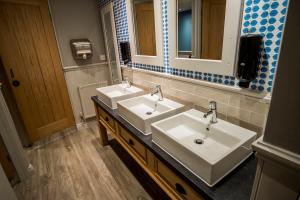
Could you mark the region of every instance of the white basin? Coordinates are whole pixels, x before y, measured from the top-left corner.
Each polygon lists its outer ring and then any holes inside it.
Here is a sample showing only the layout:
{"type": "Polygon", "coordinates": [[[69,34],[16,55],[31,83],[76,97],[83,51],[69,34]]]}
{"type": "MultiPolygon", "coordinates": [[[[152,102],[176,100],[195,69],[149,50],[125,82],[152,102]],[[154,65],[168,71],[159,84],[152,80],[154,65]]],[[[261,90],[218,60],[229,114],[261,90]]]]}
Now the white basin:
{"type": "Polygon", "coordinates": [[[117,102],[122,100],[130,98],[143,94],[144,92],[143,90],[134,86],[128,87],[124,84],[116,84],[118,85],[113,85],[105,87],[98,88],[96,89],[98,92],[98,98],[108,106],[113,109],[116,109],[117,107],[117,102]]]}
{"type": "Polygon", "coordinates": [[[217,123],[210,126],[208,131],[206,128],[209,121],[209,116],[207,119],[203,118],[203,112],[192,109],[187,111],[166,119],[156,122],[151,125],[152,131],[152,141],[200,178],[209,186],[213,186],[248,157],[252,154],[251,144],[255,139],[257,133],[254,132],[219,119],[217,123]],[[194,141],[199,138],[203,144],[198,144],[194,141]]]}
{"type": "Polygon", "coordinates": [[[151,123],[155,122],[178,113],[181,112],[184,107],[184,105],[171,100],[165,98],[161,101],[159,101],[157,95],[152,95],[148,94],[146,95],[140,96],[118,102],[118,111],[120,116],[121,116],[135,127],[146,135],[151,133],[151,123]]]}

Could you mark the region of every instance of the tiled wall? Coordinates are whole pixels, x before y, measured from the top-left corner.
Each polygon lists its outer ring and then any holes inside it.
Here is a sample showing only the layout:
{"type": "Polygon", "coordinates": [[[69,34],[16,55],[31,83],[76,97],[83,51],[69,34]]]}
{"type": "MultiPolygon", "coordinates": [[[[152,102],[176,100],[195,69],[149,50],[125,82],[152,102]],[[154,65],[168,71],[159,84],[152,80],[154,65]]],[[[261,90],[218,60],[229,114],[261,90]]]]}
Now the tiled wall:
{"type": "MultiPolygon", "coordinates": [[[[146,87],[151,87],[156,84],[161,84],[165,93],[170,96],[173,96],[185,101],[189,102],[194,106],[200,106],[200,108],[207,108],[209,100],[216,100],[218,104],[218,110],[222,118],[240,125],[260,132],[265,122],[269,107],[268,103],[263,102],[261,98],[250,97],[248,94],[241,94],[185,82],[168,77],[164,77],[143,72],[136,70],[123,70],[125,75],[131,77],[133,82],[138,85],[146,87]]],[[[241,32],[241,34],[254,33],[259,33],[264,35],[264,52],[261,59],[261,64],[258,78],[251,83],[251,89],[258,92],[270,92],[272,88],[272,82],[274,77],[280,45],[288,1],[286,0],[245,0],[241,32]]],[[[162,72],[165,74],[171,74],[180,77],[185,77],[198,80],[201,80],[233,87],[237,87],[237,80],[235,77],[204,73],[200,71],[189,71],[176,69],[169,65],[169,50],[167,37],[168,35],[167,7],[167,0],[161,0],[162,8],[162,13],[164,45],[164,66],[155,66],[136,63],[130,64],[134,68],[143,69],[151,71],[162,72]]],[[[114,10],[116,27],[118,42],[125,41],[129,41],[126,10],[126,0],[114,0],[114,10]]],[[[109,0],[100,1],[100,6],[105,5],[109,0]]]]}
{"type": "MultiPolygon", "coordinates": [[[[250,86],[251,90],[270,92],[272,88],[273,79],[276,68],[278,55],[282,36],[282,32],[285,20],[287,9],[288,0],[244,0],[244,8],[241,34],[256,33],[264,35],[264,52],[261,59],[261,63],[258,78],[252,82],[250,86]]],[[[164,66],[159,66],[145,65],[137,63],[130,64],[134,67],[153,71],[157,71],[171,74],[177,76],[179,76],[202,80],[231,86],[237,86],[238,81],[235,77],[219,75],[217,74],[203,73],[200,71],[191,71],[176,69],[169,65],[168,32],[167,7],[167,0],[161,0],[162,8],[162,15],[164,43],[164,66]]],[[[129,41],[126,10],[126,0],[114,0],[114,8],[118,42],[125,41],[129,41]]],[[[111,1],[109,0],[100,0],[100,7],[111,1]]]]}
{"type": "Polygon", "coordinates": [[[288,0],[245,0],[242,28],[242,34],[251,33],[256,33],[264,35],[264,53],[261,62],[260,70],[258,79],[252,82],[251,88],[261,91],[265,90],[269,92],[271,91],[278,59],[278,55],[280,47],[282,37],[282,33],[285,21],[287,10],[288,0]]]}
{"type": "Polygon", "coordinates": [[[256,131],[261,134],[269,108],[269,104],[265,102],[261,99],[237,93],[200,85],[171,78],[159,76],[152,73],[145,73],[144,71],[134,70],[127,68],[123,68],[123,74],[131,79],[136,86],[141,86],[145,88],[151,88],[158,84],[162,86],[162,89],[165,96],[175,98],[175,100],[180,100],[191,108],[196,108],[203,111],[208,107],[209,101],[213,100],[217,102],[218,117],[254,131],[256,131]]]}

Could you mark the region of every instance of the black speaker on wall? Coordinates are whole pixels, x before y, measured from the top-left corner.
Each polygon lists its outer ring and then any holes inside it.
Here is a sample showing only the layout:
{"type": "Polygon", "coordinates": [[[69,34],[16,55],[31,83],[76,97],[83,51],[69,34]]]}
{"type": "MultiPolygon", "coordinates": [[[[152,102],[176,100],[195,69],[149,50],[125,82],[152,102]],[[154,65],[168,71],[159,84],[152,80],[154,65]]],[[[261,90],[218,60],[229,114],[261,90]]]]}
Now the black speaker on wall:
{"type": "Polygon", "coordinates": [[[262,46],[263,39],[262,35],[254,34],[249,34],[247,35],[241,36],[240,41],[239,50],[239,54],[237,66],[237,78],[239,79],[239,83],[238,84],[240,87],[247,88],[249,87],[251,81],[255,79],[257,77],[260,61],[262,46]]]}
{"type": "Polygon", "coordinates": [[[129,42],[120,42],[120,46],[121,52],[122,62],[123,60],[124,64],[126,64],[131,61],[130,47],[129,42]]]}

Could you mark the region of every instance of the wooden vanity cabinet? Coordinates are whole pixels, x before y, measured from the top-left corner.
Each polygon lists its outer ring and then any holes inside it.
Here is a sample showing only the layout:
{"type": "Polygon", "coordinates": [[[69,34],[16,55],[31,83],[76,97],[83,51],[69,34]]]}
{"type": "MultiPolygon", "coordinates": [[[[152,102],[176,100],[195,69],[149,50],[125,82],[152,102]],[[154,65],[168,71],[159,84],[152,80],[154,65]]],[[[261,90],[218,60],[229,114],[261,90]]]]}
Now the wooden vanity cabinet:
{"type": "Polygon", "coordinates": [[[160,183],[159,185],[162,184],[169,190],[176,194],[176,196],[180,199],[184,199],[191,200],[189,199],[196,200],[204,200],[204,198],[202,197],[196,192],[184,181],[169,168],[161,161],[150,151],[148,149],[147,154],[148,159],[147,162],[148,166],[152,171],[158,179],[160,183]]]}
{"type": "Polygon", "coordinates": [[[98,106],[98,110],[100,122],[102,122],[105,126],[106,124],[107,128],[115,133],[116,131],[116,123],[113,117],[112,117],[102,109],[99,107],[98,106]]]}
{"type": "Polygon", "coordinates": [[[118,125],[118,133],[120,137],[124,142],[128,144],[128,148],[132,151],[134,151],[140,158],[141,159],[146,162],[147,155],[146,154],[146,148],[132,136],[125,129],[118,125]]]}
{"type": "Polygon", "coordinates": [[[135,160],[143,169],[165,192],[171,199],[194,200],[203,200],[204,198],[198,193],[194,190],[183,180],[174,172],[169,168],[148,149],[140,142],[126,129],[120,124],[109,114],[96,104],[95,103],[95,108],[99,127],[100,133],[100,142],[103,146],[108,145],[108,139],[107,132],[108,130],[111,134],[118,142],[135,160]]]}

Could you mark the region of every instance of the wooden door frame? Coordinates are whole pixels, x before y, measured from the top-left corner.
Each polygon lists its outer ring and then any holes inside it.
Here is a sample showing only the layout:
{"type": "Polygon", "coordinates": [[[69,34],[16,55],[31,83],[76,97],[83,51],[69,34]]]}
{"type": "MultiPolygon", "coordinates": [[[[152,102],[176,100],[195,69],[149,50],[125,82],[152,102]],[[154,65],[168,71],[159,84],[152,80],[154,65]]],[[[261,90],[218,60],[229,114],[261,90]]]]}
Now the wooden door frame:
{"type": "Polygon", "coordinates": [[[0,126],[1,128],[0,133],[2,137],[4,143],[15,167],[18,175],[21,181],[26,179],[30,174],[32,169],[26,154],[23,148],[19,139],[18,134],[7,106],[1,90],[1,83],[0,86],[0,126]]]}
{"type": "Polygon", "coordinates": [[[17,200],[17,199],[16,195],[7,178],[5,175],[4,171],[1,165],[0,166],[0,184],[1,182],[0,190],[1,198],[9,200],[17,200]]]}

